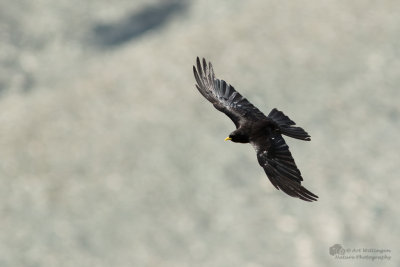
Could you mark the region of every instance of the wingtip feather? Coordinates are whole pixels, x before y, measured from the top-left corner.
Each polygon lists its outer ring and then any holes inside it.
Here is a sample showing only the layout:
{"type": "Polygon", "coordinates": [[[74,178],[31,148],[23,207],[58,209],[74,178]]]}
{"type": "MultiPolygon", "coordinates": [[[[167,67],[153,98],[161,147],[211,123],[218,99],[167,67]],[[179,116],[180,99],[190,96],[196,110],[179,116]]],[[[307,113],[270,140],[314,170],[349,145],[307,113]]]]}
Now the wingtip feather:
{"type": "Polygon", "coordinates": [[[197,69],[199,76],[203,77],[201,76],[203,76],[202,69],[202,68],[199,57],[198,56],[196,61],[197,69]]]}

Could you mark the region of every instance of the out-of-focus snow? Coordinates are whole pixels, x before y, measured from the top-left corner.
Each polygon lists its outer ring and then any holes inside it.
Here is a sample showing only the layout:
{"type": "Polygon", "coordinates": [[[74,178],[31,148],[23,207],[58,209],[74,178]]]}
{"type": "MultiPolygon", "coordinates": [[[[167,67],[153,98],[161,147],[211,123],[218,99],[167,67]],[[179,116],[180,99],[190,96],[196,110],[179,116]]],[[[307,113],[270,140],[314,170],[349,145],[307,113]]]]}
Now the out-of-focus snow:
{"type": "Polygon", "coordinates": [[[397,1],[195,1],[20,1],[0,1],[0,266],[239,266],[243,267],[280,266],[398,266],[399,233],[400,147],[400,57],[399,53],[400,7],[397,1]],[[311,143],[286,139],[305,180],[303,185],[321,197],[317,203],[308,203],[292,198],[274,189],[259,166],[251,146],[222,141],[235,127],[227,117],[213,108],[195,89],[192,69],[196,56],[205,57],[212,62],[217,76],[226,80],[266,114],[276,106],[312,135],[311,143]],[[392,260],[336,259],[329,254],[329,247],[339,243],[345,248],[366,248],[391,249],[392,260]]]}

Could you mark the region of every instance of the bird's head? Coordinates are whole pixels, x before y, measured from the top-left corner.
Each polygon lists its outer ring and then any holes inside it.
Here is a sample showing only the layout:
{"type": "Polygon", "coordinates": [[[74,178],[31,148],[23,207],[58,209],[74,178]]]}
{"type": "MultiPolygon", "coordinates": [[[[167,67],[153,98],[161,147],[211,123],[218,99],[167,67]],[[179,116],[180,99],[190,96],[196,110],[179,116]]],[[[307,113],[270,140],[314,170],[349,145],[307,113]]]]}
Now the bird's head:
{"type": "Polygon", "coordinates": [[[224,140],[226,141],[230,140],[230,141],[238,143],[247,143],[249,142],[249,138],[248,135],[243,132],[239,130],[237,130],[233,132],[224,140]]]}

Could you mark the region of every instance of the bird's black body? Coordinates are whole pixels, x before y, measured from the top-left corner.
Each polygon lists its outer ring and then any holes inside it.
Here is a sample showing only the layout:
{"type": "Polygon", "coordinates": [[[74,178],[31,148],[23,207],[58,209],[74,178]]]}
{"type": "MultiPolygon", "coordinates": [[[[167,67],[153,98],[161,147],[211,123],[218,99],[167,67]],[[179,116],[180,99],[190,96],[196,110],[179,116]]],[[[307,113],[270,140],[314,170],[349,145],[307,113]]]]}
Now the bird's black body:
{"type": "Polygon", "coordinates": [[[297,197],[306,201],[315,201],[319,197],[309,191],[301,185],[302,177],[300,172],[297,167],[286,143],[281,134],[302,140],[310,141],[310,136],[302,128],[294,126],[294,122],[282,112],[274,109],[266,116],[246,99],[237,92],[233,87],[222,80],[216,79],[211,63],[207,64],[204,58],[202,65],[197,57],[196,67],[193,67],[194,75],[197,82],[196,87],[203,96],[213,104],[215,108],[224,113],[233,121],[237,129],[231,133],[227,139],[239,143],[250,143],[256,150],[258,162],[263,168],[272,184],[278,189],[280,189],[292,197],[297,197]]]}

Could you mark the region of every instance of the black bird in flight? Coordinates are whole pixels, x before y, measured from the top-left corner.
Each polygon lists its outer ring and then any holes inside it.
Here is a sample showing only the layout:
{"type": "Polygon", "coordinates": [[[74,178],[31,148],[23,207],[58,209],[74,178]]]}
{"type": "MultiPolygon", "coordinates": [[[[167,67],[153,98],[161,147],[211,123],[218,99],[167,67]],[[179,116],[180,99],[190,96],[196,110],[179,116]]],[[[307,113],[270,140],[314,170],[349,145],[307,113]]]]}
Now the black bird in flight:
{"type": "Polygon", "coordinates": [[[307,141],[311,140],[309,134],[300,127],[295,126],[295,122],[283,113],[275,108],[266,116],[231,86],[224,81],[216,78],[211,62],[208,65],[204,57],[202,64],[197,56],[197,69],[193,66],[194,75],[197,83],[196,87],[203,96],[213,104],[216,109],[226,114],[234,123],[237,129],[230,134],[225,140],[229,140],[239,143],[250,143],[256,150],[258,162],[262,166],[270,181],[278,190],[280,189],[290,196],[299,198],[305,201],[316,201],[318,196],[314,194],[301,185],[302,177],[300,172],[295,163],[288,146],[281,134],[294,138],[307,141]]]}

